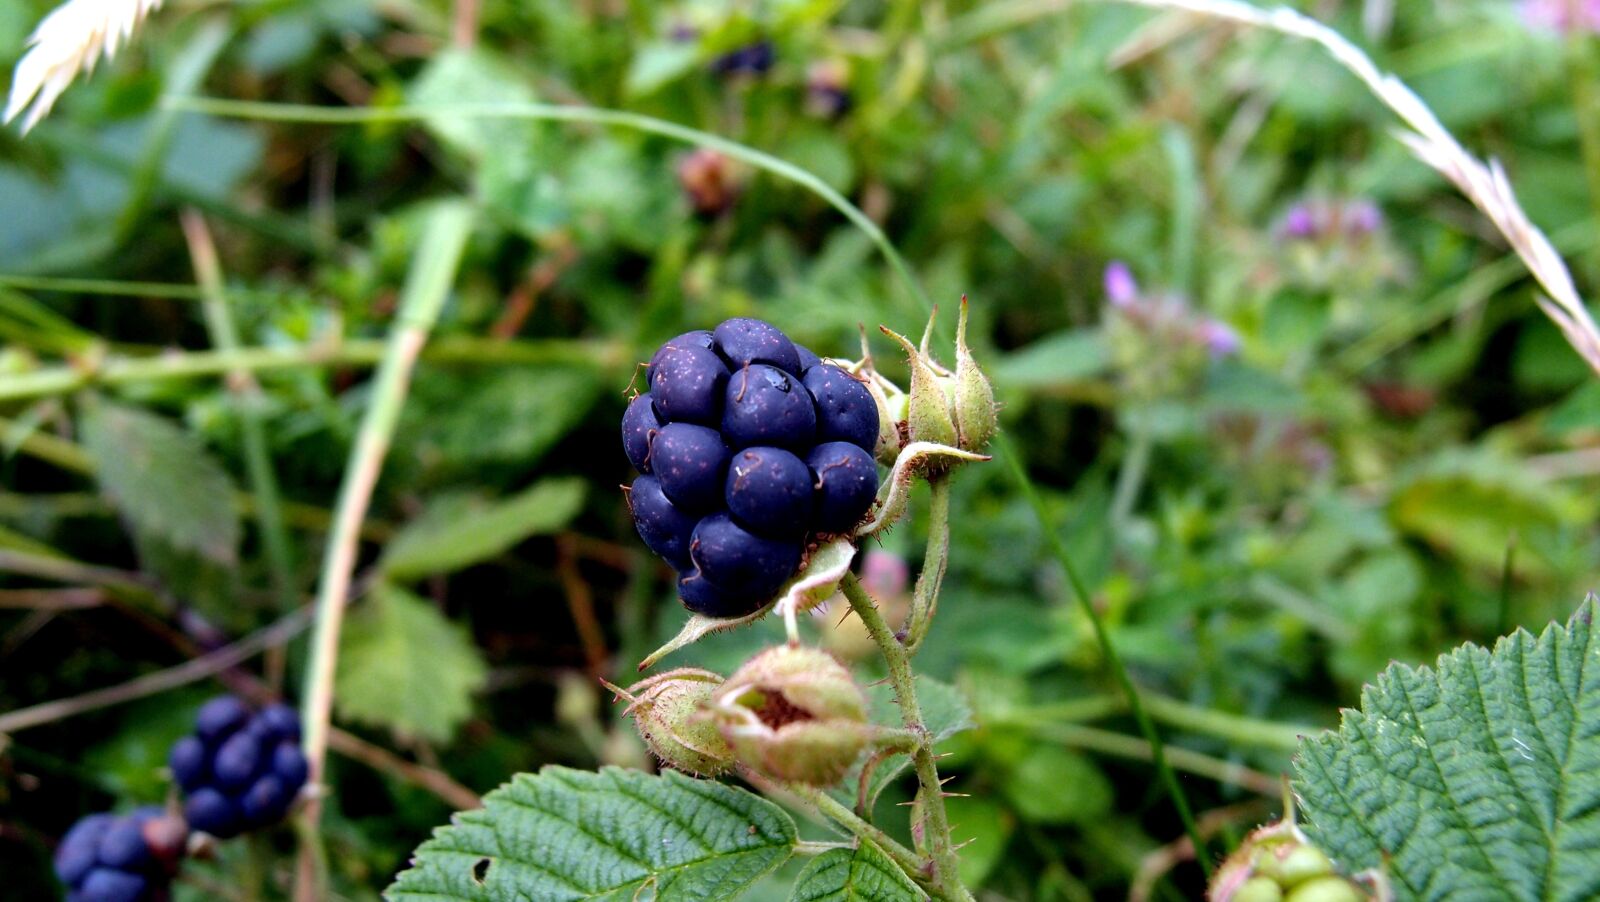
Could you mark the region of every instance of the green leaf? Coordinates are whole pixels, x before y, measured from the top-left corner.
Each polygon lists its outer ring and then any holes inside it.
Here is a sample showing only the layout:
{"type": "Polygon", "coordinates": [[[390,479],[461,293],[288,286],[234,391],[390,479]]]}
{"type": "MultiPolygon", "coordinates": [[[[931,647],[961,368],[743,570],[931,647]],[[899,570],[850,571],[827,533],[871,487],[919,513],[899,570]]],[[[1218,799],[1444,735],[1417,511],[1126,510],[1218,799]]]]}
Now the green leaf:
{"type": "Polygon", "coordinates": [[[488,670],[465,627],[447,620],[431,602],[382,583],[375,587],[365,605],[352,615],[342,635],[336,682],[336,697],[342,718],[379,725],[434,741],[445,742],[471,713],[473,695],[484,687],[488,670]]]}
{"type": "Polygon", "coordinates": [[[100,399],[86,409],[83,424],[85,446],[94,462],[100,487],[136,531],[147,534],[177,551],[195,553],[220,564],[235,561],[242,528],[234,505],[234,487],[227,473],[194,436],[162,417],[100,399]]]}
{"type": "MultiPolygon", "coordinates": [[[[924,723],[936,743],[975,726],[970,706],[961,691],[955,687],[924,675],[916,676],[916,687],[924,723]]],[[[902,714],[895,701],[892,687],[886,683],[879,683],[868,688],[869,714],[873,723],[896,728],[903,726],[902,714]]],[[[870,777],[867,797],[869,809],[874,805],[880,793],[910,766],[910,756],[897,752],[877,764],[870,777]]],[[[831,794],[844,804],[854,806],[859,790],[859,777],[863,763],[858,763],[831,794]]]]}
{"type": "Polygon", "coordinates": [[[460,813],[417,850],[411,868],[401,873],[385,895],[390,902],[457,900],[476,902],[509,902],[513,900],[630,900],[649,897],[661,902],[733,899],[790,857],[798,835],[792,819],[777,806],[747,791],[669,771],[659,776],[612,767],[593,773],[548,765],[536,775],[522,774],[484,798],[484,809],[460,813]]]}
{"type": "Polygon", "coordinates": [[[447,473],[459,471],[477,472],[485,464],[511,464],[529,468],[585,418],[600,395],[601,383],[594,369],[542,366],[538,367],[510,367],[468,377],[432,367],[418,380],[413,403],[407,403],[406,431],[419,456],[437,462],[430,465],[447,473]]]}
{"type": "Polygon", "coordinates": [[[1059,332],[1043,337],[1021,349],[998,358],[989,368],[993,379],[1004,387],[1020,390],[1057,388],[1082,382],[1102,374],[1110,364],[1109,352],[1103,336],[1098,330],[1079,329],[1059,332]]]}
{"type": "Polygon", "coordinates": [[[1045,744],[1033,744],[1022,757],[1007,768],[1002,780],[1002,789],[1017,813],[1027,821],[1044,824],[1087,823],[1104,815],[1110,808],[1113,797],[1112,785],[1096,766],[1085,756],[1062,747],[1045,744]]]}
{"type": "Polygon", "coordinates": [[[501,554],[530,536],[555,532],[567,525],[581,508],[586,486],[580,478],[545,479],[510,499],[493,503],[469,494],[446,494],[434,500],[422,515],[405,526],[387,546],[381,565],[388,577],[402,581],[461,569],[501,554]]]}
{"type": "Polygon", "coordinates": [[[791,902],[917,902],[928,897],[882,850],[869,841],[860,840],[857,849],[836,849],[824,852],[807,865],[797,879],[791,897],[791,902]]]}
{"type": "Polygon", "coordinates": [[[1304,740],[1295,761],[1296,787],[1308,820],[1307,832],[1345,869],[1384,868],[1389,874],[1398,899],[1493,899],[1570,902],[1600,898],[1600,642],[1593,636],[1594,596],[1589,597],[1564,628],[1552,624],[1537,638],[1522,630],[1497,642],[1493,653],[1469,643],[1439,658],[1434,669],[1392,665],[1363,693],[1361,711],[1346,711],[1339,731],[1304,740]]]}

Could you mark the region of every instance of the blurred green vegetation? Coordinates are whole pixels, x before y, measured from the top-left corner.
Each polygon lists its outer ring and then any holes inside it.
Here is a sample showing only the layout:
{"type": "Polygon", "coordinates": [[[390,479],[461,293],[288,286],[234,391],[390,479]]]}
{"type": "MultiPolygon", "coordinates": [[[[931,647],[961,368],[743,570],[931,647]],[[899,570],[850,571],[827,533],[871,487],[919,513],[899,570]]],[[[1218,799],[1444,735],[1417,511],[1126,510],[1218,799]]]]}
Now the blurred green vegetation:
{"type": "MultiPolygon", "coordinates": [[[[339,676],[338,724],[392,753],[480,791],[541,764],[647,763],[593,677],[620,679],[683,619],[665,572],[634,538],[617,486],[631,478],[615,434],[634,368],[663,338],[737,314],[765,317],[822,354],[856,356],[861,323],[914,334],[927,314],[857,229],[811,192],[724,159],[712,174],[726,208],[699,212],[679,179],[689,146],[617,128],[438,115],[419,125],[267,123],[172,112],[162,98],[191,95],[368,108],[538,101],[632,110],[743,142],[811,172],[877,220],[942,308],[970,296],[976,353],[994,374],[1007,430],[1172,747],[1218,767],[1179,775],[1198,812],[1226,843],[1279,806],[1231,764],[1270,780],[1285,769],[1296,728],[1329,726],[1379,668],[1565,616],[1596,583],[1600,385],[1535,306],[1533,283],[1465,200],[1388,136],[1392,116],[1311,47],[1097,2],[518,2],[486,0],[463,40],[460,9],[440,0],[169,4],[115,62],[76,85],[32,135],[0,134],[0,712],[117,684],[261,629],[312,593],[333,498],[428,210],[466,197],[476,216],[461,275],[417,374],[367,522],[358,586],[339,676]],[[179,214],[191,208],[211,227],[241,344],[277,355],[254,378],[149,378],[164,358],[214,350],[179,214]],[[287,543],[273,554],[249,437],[256,421],[282,504],[287,543]],[[757,41],[773,42],[770,72],[717,74],[714,60],[757,41]],[[1122,260],[1138,283],[1131,305],[1111,305],[1101,275],[1122,260]]],[[[919,668],[967,693],[979,727],[951,742],[965,878],[1004,899],[1119,898],[1181,829],[1033,515],[998,463],[967,468],[956,481],[950,578],[919,668]]],[[[1540,33],[1499,1],[1403,4],[1362,45],[1418,91],[1468,147],[1502,159],[1527,210],[1567,256],[1583,294],[1596,289],[1600,249],[1572,87],[1600,53],[1594,37],[1540,33]]],[[[0,746],[0,869],[17,898],[47,898],[49,846],[79,814],[163,798],[162,756],[208,689],[204,684],[16,732],[0,746]]],[[[335,756],[326,826],[342,898],[372,898],[451,805],[394,771],[335,756]]],[[[293,860],[287,832],[198,867],[184,899],[256,880],[277,898],[293,860]]],[[[715,638],[671,659],[725,671],[777,635],[770,624],[715,638]]],[[[0,7],[0,63],[12,66],[47,2],[0,7]]],[[[306,655],[299,641],[245,668],[294,697],[306,655]]],[[[1309,9],[1351,36],[1363,34],[1363,4],[1331,0],[1309,9]]],[[[924,524],[916,516],[875,549],[916,563],[924,524]]],[[[1181,861],[1163,886],[1172,898],[1195,896],[1200,869],[1181,861]]],[[[853,647],[836,615],[806,625],[843,655],[853,647]]],[[[893,347],[874,340],[871,350],[894,372],[893,347]]]]}

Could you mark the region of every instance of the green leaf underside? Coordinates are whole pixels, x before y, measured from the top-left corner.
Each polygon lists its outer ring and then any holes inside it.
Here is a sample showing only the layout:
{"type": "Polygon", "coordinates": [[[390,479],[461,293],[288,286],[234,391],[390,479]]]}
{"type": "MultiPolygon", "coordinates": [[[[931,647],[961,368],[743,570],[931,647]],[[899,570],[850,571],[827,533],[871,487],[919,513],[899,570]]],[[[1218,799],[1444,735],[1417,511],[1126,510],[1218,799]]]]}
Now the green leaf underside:
{"type": "Polygon", "coordinates": [[[381,566],[392,579],[407,580],[461,569],[502,554],[530,536],[553,533],[565,527],[581,509],[586,484],[577,478],[547,479],[508,499],[492,502],[461,494],[441,495],[418,518],[409,523],[388,543],[381,566]]]}
{"type": "Polygon", "coordinates": [[[832,849],[816,857],[799,875],[790,898],[790,902],[919,902],[927,897],[883,851],[869,841],[861,840],[858,849],[832,849]]]}
{"type": "Polygon", "coordinates": [[[1600,643],[1593,639],[1594,598],[1590,596],[1564,628],[1552,624],[1537,638],[1522,630],[1498,641],[1493,652],[1468,644],[1440,657],[1434,668],[1389,667],[1363,694],[1361,711],[1346,711],[1340,731],[1304,740],[1295,762],[1295,787],[1303,803],[1311,836],[1349,870],[1380,868],[1388,872],[1398,900],[1542,900],[1570,902],[1600,898],[1600,643]]]}
{"type": "Polygon", "coordinates": [[[790,857],[797,837],[794,821],[776,805],[744,790],[671,772],[657,776],[608,766],[597,773],[550,766],[535,774],[521,774],[484,798],[484,809],[461,813],[417,850],[413,863],[385,893],[387,900],[469,900],[487,902],[653,898],[660,901],[733,899],[790,857]]]}
{"type": "Polygon", "coordinates": [[[336,682],[336,700],[341,717],[386,727],[439,742],[447,741],[471,714],[474,694],[483,688],[489,670],[465,627],[446,618],[432,603],[395,587],[379,584],[365,604],[352,615],[342,637],[336,682]]]}
{"type": "Polygon", "coordinates": [[[233,499],[233,485],[227,473],[194,436],[164,418],[100,399],[87,408],[83,422],[85,447],[93,458],[100,487],[136,531],[151,536],[177,551],[194,553],[220,563],[233,563],[242,532],[233,499]]]}
{"type": "MultiPolygon", "coordinates": [[[[975,726],[970,707],[964,695],[956,687],[924,675],[916,677],[916,686],[924,724],[937,743],[975,726]]],[[[891,686],[883,682],[867,688],[872,723],[888,727],[903,727],[903,719],[891,686]]],[[[869,779],[868,794],[869,810],[883,790],[907,770],[911,763],[909,755],[896,753],[876,764],[869,779]]],[[[839,801],[853,807],[859,792],[859,778],[864,761],[858,761],[841,783],[830,792],[839,801]]]]}

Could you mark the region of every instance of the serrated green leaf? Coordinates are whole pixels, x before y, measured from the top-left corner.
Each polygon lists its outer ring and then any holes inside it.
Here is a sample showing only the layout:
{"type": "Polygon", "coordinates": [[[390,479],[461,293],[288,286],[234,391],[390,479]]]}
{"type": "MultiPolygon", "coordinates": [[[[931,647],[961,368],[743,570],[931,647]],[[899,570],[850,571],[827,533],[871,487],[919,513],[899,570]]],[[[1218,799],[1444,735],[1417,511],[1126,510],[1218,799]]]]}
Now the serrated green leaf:
{"type": "Polygon", "coordinates": [[[423,514],[403,528],[387,546],[381,565],[387,576],[401,581],[457,570],[499,555],[530,536],[555,532],[568,524],[580,510],[585,492],[584,481],[574,478],[544,480],[515,496],[495,503],[468,494],[443,495],[430,504],[423,514]]]}
{"type": "Polygon", "coordinates": [[[915,902],[929,898],[882,850],[869,841],[861,840],[857,849],[836,849],[825,852],[810,862],[797,878],[790,900],[794,902],[915,902]]]}
{"type": "Polygon", "coordinates": [[[509,902],[513,900],[628,900],[651,897],[660,902],[732,899],[789,858],[798,836],[792,819],[776,805],[744,790],[671,772],[657,776],[608,766],[596,773],[549,766],[536,775],[522,774],[484,798],[484,809],[461,813],[416,850],[412,867],[401,873],[385,895],[390,902],[457,900],[464,902],[509,902]]]}
{"type": "Polygon", "coordinates": [[[85,446],[93,460],[100,487],[135,531],[147,533],[179,552],[192,552],[219,563],[233,563],[242,532],[233,497],[235,489],[227,473],[194,436],[162,417],[100,399],[86,409],[83,424],[85,446]]]}
{"type": "Polygon", "coordinates": [[[379,725],[434,741],[445,742],[471,713],[473,695],[483,688],[488,669],[465,628],[447,619],[430,602],[391,586],[379,584],[362,607],[352,614],[342,636],[336,682],[336,699],[342,718],[379,725]]]}
{"type": "MultiPolygon", "coordinates": [[[[970,706],[961,691],[955,687],[924,675],[916,677],[918,698],[924,724],[933,736],[936,743],[975,726],[970,706]]],[[[869,714],[873,723],[890,727],[903,727],[903,720],[891,686],[885,682],[868,687],[869,714]]],[[[869,779],[867,800],[870,809],[882,791],[910,766],[910,756],[897,753],[877,763],[869,779]]],[[[859,777],[864,762],[858,762],[832,794],[842,803],[854,806],[859,789],[859,777]]]]}
{"type": "Polygon", "coordinates": [[[419,381],[412,404],[407,405],[406,432],[418,455],[430,460],[430,467],[447,472],[475,469],[486,463],[510,463],[529,468],[585,418],[600,395],[601,383],[595,370],[569,367],[543,366],[509,368],[469,377],[431,368],[419,381]]]}
{"type": "Polygon", "coordinates": [[[1600,644],[1593,636],[1594,597],[1590,596],[1564,628],[1552,624],[1537,638],[1523,630],[1498,641],[1492,653],[1471,643],[1440,657],[1433,669],[1392,665],[1363,693],[1361,711],[1347,711],[1339,731],[1304,740],[1295,761],[1296,785],[1308,822],[1307,831],[1344,869],[1386,869],[1399,900],[1483,899],[1570,902],[1600,898],[1600,644]]]}

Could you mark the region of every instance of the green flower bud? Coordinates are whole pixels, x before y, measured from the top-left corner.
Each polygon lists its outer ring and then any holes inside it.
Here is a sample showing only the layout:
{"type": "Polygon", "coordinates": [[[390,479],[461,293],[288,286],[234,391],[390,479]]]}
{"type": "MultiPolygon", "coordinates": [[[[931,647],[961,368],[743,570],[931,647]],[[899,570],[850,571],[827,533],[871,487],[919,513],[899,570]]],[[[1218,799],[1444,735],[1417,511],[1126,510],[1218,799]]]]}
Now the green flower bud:
{"type": "Polygon", "coordinates": [[[1285,902],[1366,902],[1368,895],[1349,881],[1341,877],[1330,875],[1316,878],[1297,886],[1286,895],[1285,902]]]}
{"type": "Polygon", "coordinates": [[[1255,877],[1248,880],[1243,884],[1232,894],[1230,902],[1280,902],[1283,898],[1283,892],[1276,882],[1266,877],[1255,877]]]}
{"type": "Polygon", "coordinates": [[[757,772],[776,779],[826,787],[841,780],[872,736],[864,694],[843,665],[822,650],[784,645],[765,650],[740,667],[716,693],[711,713],[737,759],[757,772]]]}
{"type": "Polygon", "coordinates": [[[1277,865],[1277,879],[1286,887],[1294,887],[1306,881],[1335,873],[1330,859],[1316,847],[1308,845],[1298,845],[1287,848],[1287,853],[1280,856],[1277,865]]]}
{"type": "Polygon", "coordinates": [[[954,380],[953,416],[959,439],[959,446],[964,450],[978,452],[984,450],[997,428],[996,406],[992,387],[987,377],[978,366],[966,341],[966,331],[968,319],[968,303],[963,295],[958,323],[956,344],[957,360],[954,380]]]}
{"type": "Polygon", "coordinates": [[[885,327],[880,327],[884,333],[900,344],[906,353],[911,374],[907,416],[907,440],[912,443],[925,441],[946,445],[956,445],[957,434],[950,408],[950,397],[929,356],[923,353],[906,338],[885,327]]]}
{"type": "Polygon", "coordinates": [[[659,674],[624,690],[607,684],[616,694],[631,701],[624,713],[632,717],[640,735],[650,750],[663,764],[694,775],[711,776],[726,772],[733,764],[733,751],[704,711],[724,679],[715,673],[695,668],[681,668],[659,674]]]}

